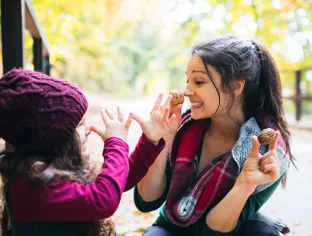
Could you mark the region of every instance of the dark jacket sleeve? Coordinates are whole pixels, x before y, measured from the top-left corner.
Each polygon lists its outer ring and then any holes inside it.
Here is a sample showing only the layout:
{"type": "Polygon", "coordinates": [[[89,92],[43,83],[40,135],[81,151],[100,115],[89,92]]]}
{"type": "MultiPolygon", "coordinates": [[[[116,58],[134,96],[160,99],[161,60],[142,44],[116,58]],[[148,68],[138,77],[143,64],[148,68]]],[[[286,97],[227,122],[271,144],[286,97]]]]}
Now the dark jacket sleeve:
{"type": "Polygon", "coordinates": [[[147,173],[149,168],[154,162],[165,146],[165,142],[162,138],[159,142],[157,146],[149,142],[144,134],[142,134],[142,135],[139,140],[139,141],[134,150],[131,154],[129,158],[129,165],[130,169],[128,178],[125,190],[126,191],[136,186],[147,173]]]}
{"type": "Polygon", "coordinates": [[[166,187],[164,193],[157,199],[153,201],[149,202],[144,201],[140,195],[138,191],[137,187],[135,187],[134,196],[134,200],[135,204],[139,211],[146,212],[152,211],[157,209],[163,204],[166,199],[167,194],[169,190],[170,183],[171,181],[172,171],[169,164],[169,161],[167,161],[166,169],[165,174],[166,172],[166,187]]]}

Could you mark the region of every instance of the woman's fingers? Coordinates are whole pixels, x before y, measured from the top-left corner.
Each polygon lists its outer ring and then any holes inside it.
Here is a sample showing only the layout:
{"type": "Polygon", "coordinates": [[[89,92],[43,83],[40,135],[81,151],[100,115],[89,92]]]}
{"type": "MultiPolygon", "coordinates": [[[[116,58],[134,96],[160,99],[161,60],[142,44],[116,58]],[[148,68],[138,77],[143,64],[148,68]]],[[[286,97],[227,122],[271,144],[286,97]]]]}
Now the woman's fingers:
{"type": "Polygon", "coordinates": [[[273,156],[270,156],[262,157],[260,161],[260,170],[263,171],[265,165],[272,164],[280,165],[279,164],[279,162],[276,157],[272,155],[273,156]]]}
{"type": "Polygon", "coordinates": [[[178,104],[180,105],[177,105],[171,108],[171,113],[174,114],[181,116],[182,110],[181,112],[182,108],[182,104],[178,104]]]}
{"type": "Polygon", "coordinates": [[[170,108],[170,103],[173,97],[171,94],[169,94],[163,106],[165,107],[169,106],[170,108]]]}
{"type": "Polygon", "coordinates": [[[162,115],[161,120],[166,123],[168,122],[169,118],[170,111],[170,107],[168,106],[166,107],[165,108],[165,109],[162,115]]]}
{"type": "Polygon", "coordinates": [[[280,132],[279,131],[275,131],[276,133],[275,139],[273,141],[269,146],[269,150],[276,150],[276,149],[278,145],[278,141],[280,136],[280,132]]]}
{"type": "Polygon", "coordinates": [[[151,111],[150,114],[152,114],[155,110],[159,110],[160,109],[163,96],[163,95],[164,94],[160,93],[157,98],[155,102],[154,106],[151,111]]]}
{"type": "Polygon", "coordinates": [[[172,115],[171,115],[168,121],[169,127],[171,124],[172,123],[175,121],[176,117],[176,115],[174,114],[172,115]]]}
{"type": "Polygon", "coordinates": [[[259,156],[259,152],[260,144],[258,140],[257,136],[253,136],[252,139],[253,141],[251,150],[249,154],[249,157],[257,157],[259,156]]]}
{"type": "Polygon", "coordinates": [[[269,175],[271,181],[278,179],[280,174],[280,170],[278,165],[276,164],[268,164],[264,166],[264,168],[263,172],[269,175]]]}

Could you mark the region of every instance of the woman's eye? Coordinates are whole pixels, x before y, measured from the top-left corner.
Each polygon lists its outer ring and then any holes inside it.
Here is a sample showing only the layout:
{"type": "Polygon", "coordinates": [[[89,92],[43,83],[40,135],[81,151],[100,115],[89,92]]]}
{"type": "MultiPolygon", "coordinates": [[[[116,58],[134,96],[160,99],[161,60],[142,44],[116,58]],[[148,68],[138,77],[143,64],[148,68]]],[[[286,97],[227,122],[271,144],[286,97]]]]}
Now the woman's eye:
{"type": "Polygon", "coordinates": [[[190,81],[187,79],[186,82],[186,84],[190,81]]]}
{"type": "Polygon", "coordinates": [[[203,84],[205,82],[201,81],[196,81],[196,84],[199,85],[203,84]]]}

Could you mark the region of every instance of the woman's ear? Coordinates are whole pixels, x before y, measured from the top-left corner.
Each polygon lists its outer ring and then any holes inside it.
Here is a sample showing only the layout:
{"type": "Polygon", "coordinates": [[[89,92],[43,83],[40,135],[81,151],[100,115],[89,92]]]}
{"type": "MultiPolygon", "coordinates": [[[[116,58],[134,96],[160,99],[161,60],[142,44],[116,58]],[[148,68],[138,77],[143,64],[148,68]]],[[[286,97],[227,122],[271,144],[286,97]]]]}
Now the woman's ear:
{"type": "Polygon", "coordinates": [[[237,80],[234,81],[234,86],[235,96],[237,97],[241,95],[245,85],[245,80],[241,79],[237,80]]]}

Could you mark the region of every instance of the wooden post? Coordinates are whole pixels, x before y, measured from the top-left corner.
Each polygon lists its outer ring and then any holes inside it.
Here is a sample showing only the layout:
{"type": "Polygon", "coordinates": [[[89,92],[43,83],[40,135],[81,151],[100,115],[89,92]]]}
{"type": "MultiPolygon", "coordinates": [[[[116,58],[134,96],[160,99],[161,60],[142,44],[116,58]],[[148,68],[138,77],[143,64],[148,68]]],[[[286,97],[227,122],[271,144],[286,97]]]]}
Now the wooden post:
{"type": "Polygon", "coordinates": [[[50,75],[51,64],[50,63],[50,59],[49,55],[47,55],[45,56],[44,67],[44,72],[48,75],[50,75]]]}
{"type": "Polygon", "coordinates": [[[301,70],[297,70],[296,72],[295,70],[295,88],[296,93],[295,97],[296,113],[296,121],[300,121],[302,112],[302,105],[301,90],[300,86],[301,80],[301,70]]]}
{"type": "Polygon", "coordinates": [[[1,20],[2,42],[3,64],[3,72],[5,73],[15,67],[24,67],[25,63],[25,42],[24,38],[25,22],[25,9],[24,0],[1,0],[1,20]]]}
{"type": "Polygon", "coordinates": [[[47,38],[43,31],[43,29],[41,25],[39,20],[36,15],[35,10],[31,2],[31,0],[24,0],[25,2],[25,11],[26,27],[30,33],[34,41],[33,49],[33,53],[34,59],[33,58],[34,69],[45,73],[48,74],[50,73],[50,68],[49,70],[50,65],[49,60],[49,46],[47,38]]]}
{"type": "Polygon", "coordinates": [[[44,72],[44,65],[43,48],[43,43],[41,39],[39,39],[33,38],[33,60],[34,68],[37,72],[38,71],[44,72]]]}
{"type": "MultiPolygon", "coordinates": [[[[24,41],[25,33],[25,5],[24,0],[1,0],[1,22],[2,42],[3,74],[15,67],[19,67],[23,68],[25,65],[25,39],[24,41]]],[[[10,152],[14,147],[6,142],[5,148],[10,152]]]]}

